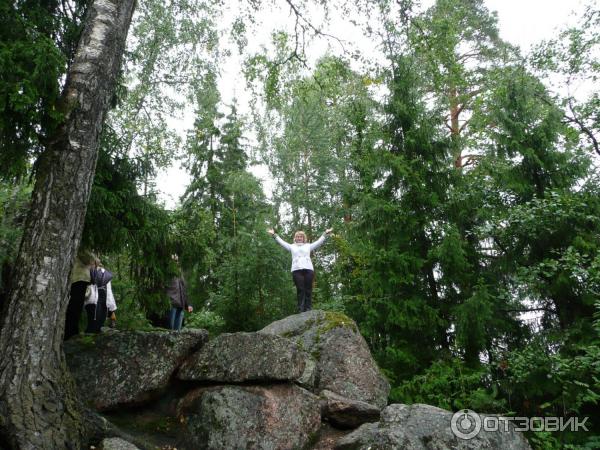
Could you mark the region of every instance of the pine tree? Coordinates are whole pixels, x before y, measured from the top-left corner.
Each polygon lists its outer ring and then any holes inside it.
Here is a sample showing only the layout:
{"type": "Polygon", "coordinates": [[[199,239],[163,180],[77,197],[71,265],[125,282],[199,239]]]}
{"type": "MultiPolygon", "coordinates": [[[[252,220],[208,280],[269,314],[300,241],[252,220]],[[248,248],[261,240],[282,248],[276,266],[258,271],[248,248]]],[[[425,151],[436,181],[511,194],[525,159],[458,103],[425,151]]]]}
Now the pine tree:
{"type": "Polygon", "coordinates": [[[448,347],[447,329],[450,325],[443,315],[438,291],[434,262],[431,256],[438,232],[437,227],[449,177],[449,142],[436,131],[436,121],[427,116],[419,91],[414,59],[404,56],[396,56],[388,76],[389,97],[384,106],[386,121],[384,125],[383,143],[363,150],[359,161],[360,185],[359,201],[350,228],[344,261],[352,274],[344,293],[353,300],[347,308],[358,321],[379,361],[396,380],[418,372],[429,365],[437,356],[440,349],[448,347]]]}

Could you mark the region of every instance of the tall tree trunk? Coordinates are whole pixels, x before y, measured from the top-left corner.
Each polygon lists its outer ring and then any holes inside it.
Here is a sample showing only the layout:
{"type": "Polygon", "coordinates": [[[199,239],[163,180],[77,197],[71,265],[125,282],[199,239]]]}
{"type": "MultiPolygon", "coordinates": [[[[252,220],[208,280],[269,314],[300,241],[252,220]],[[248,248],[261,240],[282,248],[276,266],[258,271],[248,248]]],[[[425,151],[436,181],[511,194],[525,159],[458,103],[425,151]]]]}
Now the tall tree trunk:
{"type": "Polygon", "coordinates": [[[0,333],[0,442],[14,449],[81,449],[86,432],[82,417],[82,409],[75,393],[74,386],[66,365],[62,347],[69,275],[81,235],[96,164],[99,133],[114,90],[134,6],[134,0],[96,0],[89,8],[74,61],[69,70],[63,95],[65,119],[62,126],[49,142],[37,165],[36,184],[4,311],[0,333]]]}

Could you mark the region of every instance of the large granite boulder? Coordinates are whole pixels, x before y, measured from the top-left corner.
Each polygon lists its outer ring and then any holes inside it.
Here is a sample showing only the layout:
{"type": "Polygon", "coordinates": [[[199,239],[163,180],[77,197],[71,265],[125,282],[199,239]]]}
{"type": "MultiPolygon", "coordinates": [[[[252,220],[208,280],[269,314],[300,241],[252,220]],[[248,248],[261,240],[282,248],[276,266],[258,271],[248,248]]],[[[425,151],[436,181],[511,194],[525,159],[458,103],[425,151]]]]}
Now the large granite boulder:
{"type": "Polygon", "coordinates": [[[151,332],[129,331],[72,338],[64,343],[64,349],[68,366],[74,378],[82,398],[91,406],[98,410],[107,410],[123,404],[138,403],[148,400],[155,394],[167,386],[173,374],[180,364],[193,352],[208,340],[208,331],[189,329],[180,332],[168,331],[155,331],[151,332]]]}
{"type": "Polygon", "coordinates": [[[273,323],[262,329],[260,333],[277,335],[290,339],[312,355],[317,361],[315,391],[329,390],[348,398],[376,405],[381,409],[386,406],[390,387],[388,381],[384,378],[372,357],[367,344],[359,332],[355,322],[343,314],[318,310],[314,310],[290,316],[273,323]]]}
{"type": "Polygon", "coordinates": [[[225,383],[257,382],[270,381],[298,381],[309,386],[314,382],[315,364],[310,355],[300,349],[298,345],[287,339],[278,336],[255,333],[234,333],[232,334],[223,334],[212,340],[184,362],[177,373],[177,377],[183,380],[206,381],[225,383]]]}
{"type": "Polygon", "coordinates": [[[294,384],[277,384],[260,386],[223,386],[199,389],[196,398],[184,406],[182,413],[186,422],[189,435],[187,447],[197,449],[211,449],[218,450],[231,449],[278,450],[304,448],[317,436],[321,422],[318,397],[306,390],[294,384]]]}
{"type": "MultiPolygon", "coordinates": [[[[340,439],[335,446],[335,450],[355,450],[359,449],[386,450],[468,450],[484,449],[505,450],[530,450],[530,446],[522,434],[512,431],[504,431],[501,426],[500,431],[490,432],[482,430],[471,439],[463,439],[454,434],[452,430],[452,413],[442,409],[428,405],[420,404],[409,405],[393,404],[383,410],[380,422],[363,425],[348,435],[340,439]]],[[[462,432],[467,431],[459,428],[462,432]]],[[[475,426],[473,421],[473,431],[475,426]]]]}

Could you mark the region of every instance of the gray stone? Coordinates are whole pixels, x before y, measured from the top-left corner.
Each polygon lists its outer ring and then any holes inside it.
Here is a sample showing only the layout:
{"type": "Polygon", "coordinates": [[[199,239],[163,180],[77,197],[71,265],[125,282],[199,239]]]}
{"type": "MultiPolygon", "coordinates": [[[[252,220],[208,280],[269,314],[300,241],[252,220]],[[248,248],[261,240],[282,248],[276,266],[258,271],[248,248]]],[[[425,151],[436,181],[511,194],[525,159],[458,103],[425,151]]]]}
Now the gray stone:
{"type": "Polygon", "coordinates": [[[315,387],[316,379],[317,367],[317,363],[315,359],[311,356],[307,354],[306,365],[302,374],[296,381],[300,385],[308,389],[312,389],[315,387]]]}
{"type": "MultiPolygon", "coordinates": [[[[291,315],[280,320],[273,322],[262,329],[259,333],[273,334],[288,338],[292,338],[302,346],[305,350],[309,351],[317,346],[320,336],[319,324],[323,323],[328,313],[321,310],[312,310],[307,312],[291,315]]],[[[347,324],[350,325],[354,323],[351,319],[347,318],[347,324]]]]}
{"type": "Polygon", "coordinates": [[[100,450],[139,450],[139,448],[132,444],[120,438],[113,437],[115,438],[107,438],[102,441],[100,445],[100,450]]]}
{"type": "Polygon", "coordinates": [[[316,438],[321,423],[318,398],[306,390],[294,384],[279,384],[260,386],[226,386],[214,387],[197,391],[195,399],[185,405],[182,412],[187,424],[188,434],[188,447],[196,449],[227,450],[231,449],[278,450],[304,448],[316,438]]]}
{"type": "Polygon", "coordinates": [[[316,310],[312,310],[304,313],[293,315],[273,323],[262,329],[260,333],[279,335],[295,342],[317,360],[315,387],[316,391],[329,390],[353,400],[361,401],[375,405],[381,409],[386,406],[390,385],[381,373],[370,353],[367,343],[359,332],[355,322],[343,314],[316,310]]]}
{"type": "Polygon", "coordinates": [[[470,439],[461,439],[454,434],[451,427],[452,413],[448,411],[428,405],[418,404],[411,405],[393,404],[384,409],[381,415],[381,420],[377,423],[364,424],[356,430],[338,441],[335,448],[341,450],[369,449],[374,450],[451,450],[474,450],[478,449],[511,450],[532,450],[523,435],[512,430],[504,431],[489,432],[482,430],[475,436],[470,439]]]}
{"type": "Polygon", "coordinates": [[[377,406],[363,402],[349,399],[327,390],[321,391],[322,405],[322,416],[334,425],[340,428],[355,428],[365,423],[371,422],[375,422],[379,420],[381,411],[377,406]]]}
{"type": "Polygon", "coordinates": [[[310,450],[333,450],[336,444],[336,442],[344,436],[352,432],[348,430],[341,430],[333,427],[324,422],[321,427],[318,438],[316,440],[314,446],[310,446],[310,450]]]}
{"type": "Polygon", "coordinates": [[[64,349],[68,366],[74,378],[81,396],[87,404],[98,410],[112,409],[120,405],[147,401],[167,386],[171,377],[179,365],[208,339],[208,331],[188,329],[180,332],[170,331],[155,331],[151,332],[133,331],[122,331],[118,333],[80,336],[64,342],[64,349]]]}
{"type": "Polygon", "coordinates": [[[294,343],[287,339],[278,336],[253,333],[234,333],[232,334],[223,334],[211,341],[184,362],[177,374],[178,378],[183,380],[206,381],[225,383],[236,383],[256,381],[297,381],[310,386],[314,381],[315,364],[311,357],[294,343]]]}

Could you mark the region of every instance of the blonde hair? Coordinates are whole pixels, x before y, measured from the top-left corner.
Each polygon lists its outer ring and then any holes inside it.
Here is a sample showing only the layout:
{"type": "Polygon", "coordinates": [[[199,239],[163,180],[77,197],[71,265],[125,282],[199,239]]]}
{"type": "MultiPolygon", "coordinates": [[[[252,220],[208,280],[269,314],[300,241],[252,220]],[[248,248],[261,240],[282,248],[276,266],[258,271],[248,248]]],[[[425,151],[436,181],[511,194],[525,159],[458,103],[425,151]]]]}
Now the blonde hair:
{"type": "Polygon", "coordinates": [[[307,242],[307,238],[306,234],[302,231],[296,231],[296,233],[294,235],[294,241],[295,241],[297,236],[301,236],[303,238],[303,242],[305,243],[307,242]]]}

